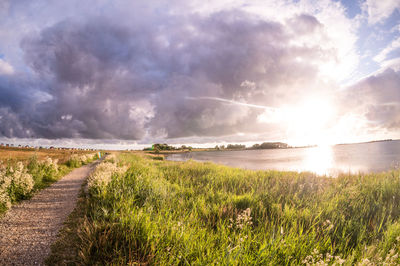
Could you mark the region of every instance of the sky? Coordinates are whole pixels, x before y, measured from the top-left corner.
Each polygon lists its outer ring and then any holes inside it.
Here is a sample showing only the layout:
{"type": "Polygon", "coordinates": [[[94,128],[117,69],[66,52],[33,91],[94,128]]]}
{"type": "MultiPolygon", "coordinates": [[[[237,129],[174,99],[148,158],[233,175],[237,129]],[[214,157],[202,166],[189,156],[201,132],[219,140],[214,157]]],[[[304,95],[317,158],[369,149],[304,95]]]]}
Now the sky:
{"type": "Polygon", "coordinates": [[[20,0],[0,0],[0,142],[50,146],[72,146],[122,149],[129,148],[141,148],[152,143],[187,144],[198,147],[235,143],[253,144],[268,141],[283,141],[292,145],[327,144],[358,142],[380,139],[400,138],[400,0],[335,1],[325,0],[265,0],[261,1],[229,0],[212,1],[198,0],[141,1],[105,0],[82,1],[20,0]]]}

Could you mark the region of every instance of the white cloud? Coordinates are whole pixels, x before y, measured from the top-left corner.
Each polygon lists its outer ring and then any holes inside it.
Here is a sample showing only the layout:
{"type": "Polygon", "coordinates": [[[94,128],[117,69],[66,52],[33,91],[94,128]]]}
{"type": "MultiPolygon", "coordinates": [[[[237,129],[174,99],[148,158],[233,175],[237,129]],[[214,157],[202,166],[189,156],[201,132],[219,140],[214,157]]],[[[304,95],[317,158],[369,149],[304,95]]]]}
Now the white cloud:
{"type": "Polygon", "coordinates": [[[385,60],[382,64],[382,69],[386,69],[390,68],[396,71],[399,71],[400,69],[400,58],[393,58],[395,59],[385,60]]]}
{"type": "Polygon", "coordinates": [[[400,9],[400,1],[398,0],[366,0],[366,1],[363,6],[364,10],[366,10],[368,14],[368,21],[370,24],[374,24],[382,21],[390,16],[396,9],[400,9]]]}
{"type": "Polygon", "coordinates": [[[387,60],[387,56],[392,52],[398,49],[400,49],[400,37],[398,37],[398,38],[394,40],[384,49],[377,55],[373,58],[376,62],[381,63],[383,63],[383,61],[387,60]]]}
{"type": "Polygon", "coordinates": [[[10,75],[14,73],[14,68],[6,61],[0,58],[0,75],[10,75]]]}
{"type": "Polygon", "coordinates": [[[394,33],[399,32],[400,34],[400,25],[396,25],[392,27],[390,31],[392,33],[394,33]]]}
{"type": "Polygon", "coordinates": [[[322,0],[318,1],[312,0],[302,0],[298,2],[286,1],[263,1],[251,2],[252,4],[246,2],[244,9],[262,16],[268,20],[272,19],[288,23],[293,16],[301,14],[308,14],[315,17],[322,26],[312,34],[304,36],[297,36],[296,41],[301,45],[305,47],[317,47],[324,53],[323,57],[316,59],[315,64],[319,70],[321,79],[333,79],[338,82],[347,80],[356,69],[359,62],[359,56],[356,45],[358,37],[356,33],[359,24],[357,20],[349,19],[346,15],[346,10],[339,2],[335,2],[328,0],[322,0]]]}
{"type": "Polygon", "coordinates": [[[68,115],[62,115],[61,118],[63,120],[71,120],[73,116],[70,114],[66,114],[68,115]]]}

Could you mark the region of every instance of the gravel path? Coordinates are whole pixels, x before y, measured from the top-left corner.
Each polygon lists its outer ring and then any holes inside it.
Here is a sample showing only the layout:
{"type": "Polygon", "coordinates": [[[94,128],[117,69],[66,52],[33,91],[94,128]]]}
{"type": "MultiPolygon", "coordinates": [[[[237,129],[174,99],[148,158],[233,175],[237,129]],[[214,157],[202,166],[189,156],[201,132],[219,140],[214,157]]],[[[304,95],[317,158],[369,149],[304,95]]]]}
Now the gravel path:
{"type": "Polygon", "coordinates": [[[93,168],[95,164],[90,164],[74,170],[49,187],[41,191],[30,200],[25,201],[12,207],[0,221],[0,265],[43,265],[45,258],[49,255],[51,244],[56,240],[58,232],[62,227],[67,217],[73,210],[76,204],[77,198],[83,182],[93,168]]]}

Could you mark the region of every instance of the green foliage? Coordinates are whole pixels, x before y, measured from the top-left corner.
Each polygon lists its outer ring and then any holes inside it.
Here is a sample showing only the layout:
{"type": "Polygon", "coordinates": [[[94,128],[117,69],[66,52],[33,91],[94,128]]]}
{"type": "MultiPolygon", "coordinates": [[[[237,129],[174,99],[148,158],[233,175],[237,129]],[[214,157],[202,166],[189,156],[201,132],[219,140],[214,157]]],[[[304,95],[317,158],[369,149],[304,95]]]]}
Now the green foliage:
{"type": "Polygon", "coordinates": [[[265,142],[261,144],[254,144],[252,147],[252,149],[273,149],[288,148],[289,146],[288,144],[280,142],[265,142]]]}
{"type": "Polygon", "coordinates": [[[95,160],[99,159],[98,154],[99,153],[96,153],[92,154],[79,154],[81,155],[76,154],[72,155],[66,163],[66,166],[70,168],[77,168],[87,164],[95,160]]]}
{"type": "Polygon", "coordinates": [[[48,186],[69,172],[73,168],[81,166],[83,163],[87,163],[93,160],[93,155],[83,157],[78,157],[80,163],[75,163],[73,158],[64,165],[63,164],[59,165],[58,160],[54,160],[48,157],[43,161],[38,161],[36,155],[30,158],[27,163],[18,162],[14,160],[9,160],[4,167],[0,168],[0,214],[6,212],[11,206],[11,204],[25,199],[29,199],[35,192],[48,186]]]}
{"type": "MultiPolygon", "coordinates": [[[[38,161],[36,157],[32,157],[29,161],[28,165],[27,166],[29,173],[31,173],[33,177],[35,184],[35,188],[38,189],[45,187],[50,183],[51,183],[57,180],[59,176],[59,167],[57,164],[57,162],[53,163],[38,162],[38,161]]],[[[63,172],[62,170],[61,173],[63,172]]]]}
{"type": "Polygon", "coordinates": [[[228,144],[226,148],[229,149],[245,149],[246,147],[245,145],[237,144],[228,144]]]}
{"type": "Polygon", "coordinates": [[[152,147],[145,148],[142,150],[147,151],[152,151],[156,153],[160,153],[160,151],[169,151],[182,150],[187,150],[191,151],[193,149],[191,146],[187,146],[183,145],[182,146],[178,148],[173,146],[171,146],[165,143],[163,144],[155,143],[157,144],[153,144],[152,147]]]}
{"type": "Polygon", "coordinates": [[[31,174],[27,170],[23,163],[19,162],[9,161],[8,164],[0,169],[0,200],[1,210],[4,211],[11,207],[11,203],[24,199],[28,198],[30,196],[34,186],[34,182],[31,174]]]}
{"type": "Polygon", "coordinates": [[[66,162],[66,166],[72,168],[77,168],[82,166],[82,161],[77,158],[71,158],[66,162]]]}
{"type": "Polygon", "coordinates": [[[87,208],[86,219],[80,230],[80,258],[84,264],[125,264],[148,263],[155,265],[206,265],[210,264],[233,265],[289,265],[326,263],[332,265],[366,263],[370,261],[377,264],[381,262],[400,263],[396,255],[400,239],[400,174],[399,170],[377,174],[355,175],[343,175],[336,178],[320,177],[310,173],[281,172],[277,171],[253,171],[231,168],[210,163],[157,161],[122,153],[119,159],[130,166],[125,175],[114,175],[109,183],[99,189],[91,191],[87,208]]]}
{"type": "Polygon", "coordinates": [[[175,150],[178,149],[174,147],[167,144],[153,144],[152,149],[161,151],[168,150],[175,150]]]}
{"type": "Polygon", "coordinates": [[[160,161],[164,160],[164,157],[163,156],[149,156],[148,158],[152,159],[153,160],[162,160],[160,161]]]}

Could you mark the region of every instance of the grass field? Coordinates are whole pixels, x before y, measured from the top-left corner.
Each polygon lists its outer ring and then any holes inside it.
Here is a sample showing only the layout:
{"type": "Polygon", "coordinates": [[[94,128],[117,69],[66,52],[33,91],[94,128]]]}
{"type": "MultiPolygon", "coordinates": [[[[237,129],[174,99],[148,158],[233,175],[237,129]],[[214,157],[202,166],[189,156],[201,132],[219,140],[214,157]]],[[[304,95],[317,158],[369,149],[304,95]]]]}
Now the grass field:
{"type": "Polygon", "coordinates": [[[80,210],[81,215],[74,227],[77,235],[75,246],[79,255],[76,260],[83,264],[99,264],[202,265],[353,265],[395,265],[399,263],[398,253],[400,248],[400,171],[396,170],[378,174],[342,175],[337,178],[318,177],[310,173],[302,173],[271,171],[254,171],[231,168],[210,163],[186,162],[171,162],[136,154],[123,153],[116,159],[103,163],[89,179],[89,194],[80,210]]]}
{"type": "Polygon", "coordinates": [[[35,156],[39,160],[43,160],[48,157],[59,160],[60,164],[66,162],[72,154],[86,154],[93,153],[93,151],[73,150],[68,150],[46,149],[23,148],[9,147],[0,147],[0,161],[14,160],[17,161],[25,161],[35,156]]]}

